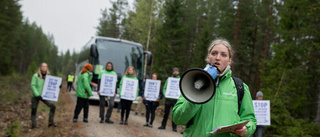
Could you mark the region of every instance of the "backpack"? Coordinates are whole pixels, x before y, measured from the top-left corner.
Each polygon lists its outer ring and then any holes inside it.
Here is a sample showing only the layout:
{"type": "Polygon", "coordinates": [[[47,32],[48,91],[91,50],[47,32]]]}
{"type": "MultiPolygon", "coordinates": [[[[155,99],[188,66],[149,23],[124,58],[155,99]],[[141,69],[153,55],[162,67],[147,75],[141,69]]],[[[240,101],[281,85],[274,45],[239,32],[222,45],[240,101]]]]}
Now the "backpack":
{"type": "MultiPolygon", "coordinates": [[[[232,76],[234,82],[236,87],[238,100],[238,116],[240,111],[240,110],[242,102],[242,101],[244,94],[244,89],[243,82],[240,78],[234,77],[232,76]]],[[[187,123],[186,128],[187,128],[193,124],[193,118],[187,123]]]]}
{"type": "Polygon", "coordinates": [[[240,78],[234,77],[232,75],[233,80],[234,80],[237,91],[238,103],[238,116],[240,111],[240,110],[242,102],[242,101],[244,94],[244,89],[243,82],[240,78]]]}

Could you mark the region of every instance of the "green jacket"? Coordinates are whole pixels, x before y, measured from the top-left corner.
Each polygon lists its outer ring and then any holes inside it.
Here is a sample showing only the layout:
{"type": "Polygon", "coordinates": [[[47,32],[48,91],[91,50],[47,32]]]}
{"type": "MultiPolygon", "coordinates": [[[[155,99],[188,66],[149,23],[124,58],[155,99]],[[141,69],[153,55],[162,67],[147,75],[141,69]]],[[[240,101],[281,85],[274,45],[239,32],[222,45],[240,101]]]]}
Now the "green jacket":
{"type": "MultiPolygon", "coordinates": [[[[167,79],[164,85],[163,90],[163,96],[165,97],[167,86],[168,79],[167,79]]],[[[173,76],[170,77],[174,78],[180,78],[180,75],[179,75],[175,77],[173,76]]],[[[164,99],[171,100],[176,100],[178,99],[166,98],[164,99]]]]}
{"type": "MultiPolygon", "coordinates": [[[[102,71],[101,71],[98,77],[98,79],[101,79],[102,74],[107,74],[116,75],[117,77],[117,74],[113,71],[104,70],[102,71]]],[[[118,81],[118,80],[117,79],[117,81],[118,81]]]]}
{"type": "MultiPolygon", "coordinates": [[[[128,78],[138,80],[136,77],[129,75],[124,75],[121,79],[119,86],[119,93],[118,93],[120,98],[121,98],[121,94],[122,86],[123,78],[128,78]]],[[[136,95],[135,101],[136,100],[139,92],[139,85],[138,83],[136,95]]]]}
{"type": "Polygon", "coordinates": [[[245,137],[249,136],[255,132],[257,122],[255,116],[251,97],[248,86],[244,82],[244,95],[241,106],[239,116],[238,113],[238,106],[237,91],[233,80],[231,76],[232,73],[230,69],[225,75],[221,77],[220,83],[216,90],[214,97],[208,102],[204,104],[194,104],[189,102],[181,95],[173,109],[172,114],[172,119],[175,124],[180,125],[186,125],[192,118],[194,123],[184,130],[184,136],[189,137],[193,136],[206,137],[236,137],[239,136],[231,133],[208,134],[212,131],[217,127],[235,124],[241,122],[249,120],[251,121],[246,124],[247,130],[245,137]]]}
{"type": "Polygon", "coordinates": [[[40,79],[40,78],[36,72],[32,77],[31,84],[30,86],[32,90],[32,97],[36,97],[41,96],[44,84],[45,79],[44,81],[44,79],[40,79]]]}
{"type": "Polygon", "coordinates": [[[88,99],[91,95],[92,97],[92,90],[90,86],[90,83],[92,78],[89,74],[89,71],[86,72],[82,74],[81,73],[80,71],[79,77],[77,82],[76,95],[78,97],[88,99]],[[86,92],[87,90],[87,94],[86,92]]]}

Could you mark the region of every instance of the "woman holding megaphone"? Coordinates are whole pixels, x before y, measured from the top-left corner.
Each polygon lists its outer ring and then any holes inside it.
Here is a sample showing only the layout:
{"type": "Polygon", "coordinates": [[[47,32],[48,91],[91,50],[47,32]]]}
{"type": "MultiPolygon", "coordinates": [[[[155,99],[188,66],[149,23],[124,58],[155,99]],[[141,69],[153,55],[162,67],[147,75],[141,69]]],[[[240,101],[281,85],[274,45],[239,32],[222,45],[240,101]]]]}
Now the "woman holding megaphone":
{"type": "MultiPolygon", "coordinates": [[[[247,85],[243,83],[244,92],[242,102],[239,109],[238,106],[238,101],[236,85],[232,76],[232,72],[230,66],[232,59],[233,50],[229,42],[223,39],[215,39],[210,45],[208,49],[208,54],[206,60],[209,64],[217,69],[217,75],[213,77],[215,80],[214,84],[214,88],[211,89],[214,94],[214,96],[203,103],[196,103],[184,97],[186,95],[180,96],[176,104],[173,109],[172,114],[172,119],[175,124],[180,125],[186,125],[184,132],[183,131],[184,136],[217,136],[222,137],[245,136],[249,136],[254,133],[256,125],[256,120],[255,116],[251,97],[249,89],[247,85]],[[211,132],[218,127],[236,124],[247,120],[251,120],[244,126],[236,129],[232,131],[214,134],[208,133],[211,132]]],[[[215,75],[211,72],[213,68],[209,68],[205,68],[209,73],[207,74],[215,75]]],[[[198,82],[195,82],[195,87],[197,87],[196,84],[198,82]]],[[[184,89],[181,86],[180,89],[184,89]]]]}

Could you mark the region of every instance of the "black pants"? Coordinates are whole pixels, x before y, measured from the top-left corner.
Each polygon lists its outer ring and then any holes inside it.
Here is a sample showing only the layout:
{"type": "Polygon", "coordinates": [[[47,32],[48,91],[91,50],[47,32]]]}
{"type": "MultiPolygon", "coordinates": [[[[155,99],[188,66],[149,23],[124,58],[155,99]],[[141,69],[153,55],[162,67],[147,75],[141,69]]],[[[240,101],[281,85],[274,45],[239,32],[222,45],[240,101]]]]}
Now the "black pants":
{"type": "MultiPolygon", "coordinates": [[[[36,98],[34,97],[31,98],[32,105],[31,109],[32,107],[31,115],[32,127],[36,127],[36,118],[37,108],[40,100],[36,98]]],[[[54,120],[54,116],[55,110],[56,109],[55,104],[51,101],[45,100],[41,100],[41,101],[49,107],[50,107],[49,118],[49,124],[52,124],[54,120]]]]}
{"type": "MultiPolygon", "coordinates": [[[[113,109],[114,105],[114,97],[109,97],[108,101],[109,100],[107,112],[105,117],[107,118],[105,119],[110,119],[113,109]]],[[[106,101],[106,99],[105,101],[106,96],[99,96],[100,100],[100,113],[99,117],[102,118],[104,118],[105,107],[106,101]]]]}
{"type": "Polygon", "coordinates": [[[88,119],[89,105],[89,100],[84,98],[77,97],[77,103],[75,108],[74,115],[73,119],[78,119],[78,116],[82,109],[83,107],[84,109],[83,118],[86,119],[88,119]]]}
{"type": "MultiPolygon", "coordinates": [[[[169,114],[170,114],[170,111],[171,107],[173,108],[177,101],[178,100],[170,100],[166,99],[165,104],[165,114],[162,121],[162,126],[165,127],[166,127],[167,122],[169,114]]],[[[176,125],[173,121],[172,123],[172,128],[175,129],[176,129],[176,125]]]]}
{"type": "Polygon", "coordinates": [[[155,118],[155,113],[156,109],[159,105],[159,102],[153,101],[145,101],[146,111],[146,122],[150,124],[150,125],[152,125],[155,118]],[[150,112],[151,114],[151,116],[150,123],[149,122],[150,112]]]}
{"type": "Polygon", "coordinates": [[[72,88],[72,83],[74,82],[68,82],[67,87],[67,91],[69,91],[70,92],[72,88]]]}
{"type": "Polygon", "coordinates": [[[130,113],[131,107],[133,101],[129,100],[122,99],[120,100],[121,106],[121,119],[123,122],[124,114],[125,112],[126,114],[125,121],[127,121],[130,113]]]}

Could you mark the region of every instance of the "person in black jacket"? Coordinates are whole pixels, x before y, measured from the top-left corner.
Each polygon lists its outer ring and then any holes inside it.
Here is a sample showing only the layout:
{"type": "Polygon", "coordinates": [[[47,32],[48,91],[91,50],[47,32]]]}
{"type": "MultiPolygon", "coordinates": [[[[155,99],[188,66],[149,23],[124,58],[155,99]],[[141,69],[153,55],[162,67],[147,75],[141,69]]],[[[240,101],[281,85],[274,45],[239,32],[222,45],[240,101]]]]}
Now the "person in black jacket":
{"type": "MultiPolygon", "coordinates": [[[[159,95],[156,101],[150,101],[145,99],[147,98],[143,97],[145,103],[146,109],[146,124],[143,126],[152,127],[150,128],[154,127],[152,125],[155,118],[155,113],[156,109],[159,105],[159,102],[162,97],[162,92],[159,92],[159,95]],[[149,123],[150,112],[151,114],[150,122],[149,123]]],[[[153,74],[152,75],[152,80],[157,80],[157,76],[158,77],[156,73],[155,73],[153,74]]]]}

